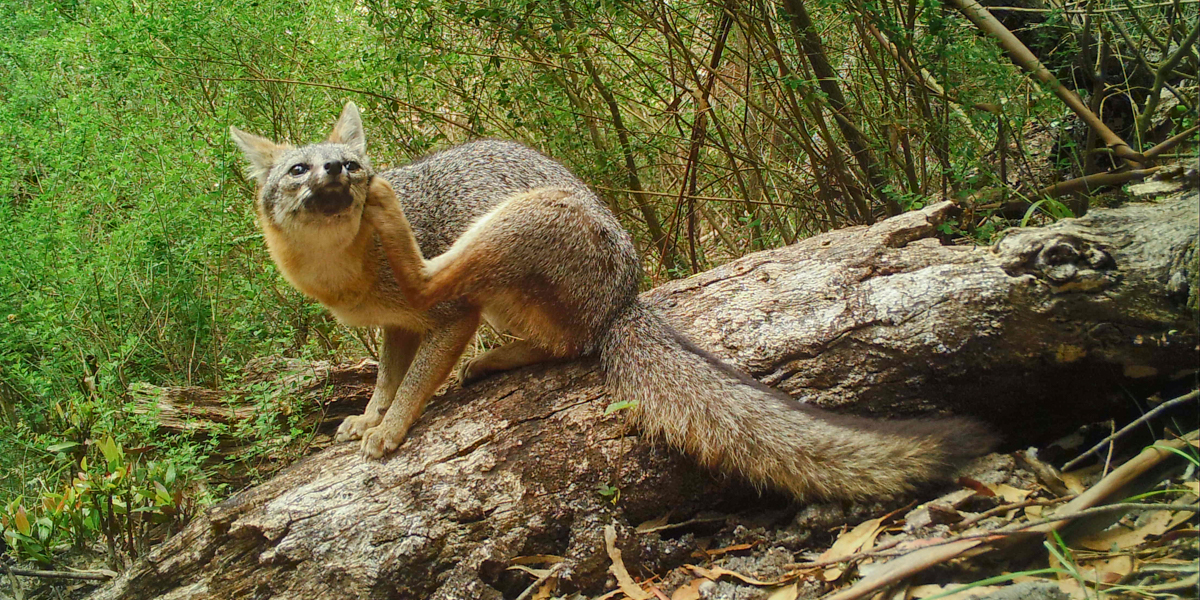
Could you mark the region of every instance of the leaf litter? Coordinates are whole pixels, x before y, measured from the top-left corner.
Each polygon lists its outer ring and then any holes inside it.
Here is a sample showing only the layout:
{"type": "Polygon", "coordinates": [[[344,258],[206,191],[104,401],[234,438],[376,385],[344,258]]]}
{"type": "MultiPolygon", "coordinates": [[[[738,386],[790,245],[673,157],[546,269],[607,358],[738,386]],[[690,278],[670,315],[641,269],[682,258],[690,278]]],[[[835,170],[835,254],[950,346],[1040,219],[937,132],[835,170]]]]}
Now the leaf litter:
{"type": "MultiPolygon", "coordinates": [[[[1181,454],[1197,449],[1197,431],[1163,440],[1122,465],[1094,466],[1063,474],[1038,461],[1032,449],[1018,457],[995,455],[980,460],[987,464],[959,480],[961,487],[907,511],[897,510],[839,529],[827,549],[820,553],[805,552],[803,542],[815,537],[795,534],[797,524],[836,520],[842,509],[831,506],[804,509],[793,521],[793,532],[774,538],[740,525],[720,539],[696,537],[693,557],[705,559],[703,564],[686,564],[641,582],[632,576],[615,544],[617,530],[609,525],[604,534],[616,586],[601,599],[721,600],[821,598],[825,600],[940,600],[988,596],[1026,585],[1051,586],[1069,600],[1124,596],[1148,598],[1183,593],[1194,596],[1200,573],[1196,514],[1200,507],[1197,459],[1181,460],[1181,454]],[[1122,495],[1122,487],[1168,460],[1177,467],[1139,505],[1122,495]],[[764,564],[763,557],[773,552],[808,558],[780,565],[764,564]],[[708,550],[715,540],[722,546],[708,550]],[[1032,462],[1039,467],[1021,469],[1032,462]]],[[[632,531],[631,535],[646,536],[673,529],[667,514],[632,531]]],[[[584,595],[550,596],[546,585],[528,597],[586,599],[584,595]]]]}

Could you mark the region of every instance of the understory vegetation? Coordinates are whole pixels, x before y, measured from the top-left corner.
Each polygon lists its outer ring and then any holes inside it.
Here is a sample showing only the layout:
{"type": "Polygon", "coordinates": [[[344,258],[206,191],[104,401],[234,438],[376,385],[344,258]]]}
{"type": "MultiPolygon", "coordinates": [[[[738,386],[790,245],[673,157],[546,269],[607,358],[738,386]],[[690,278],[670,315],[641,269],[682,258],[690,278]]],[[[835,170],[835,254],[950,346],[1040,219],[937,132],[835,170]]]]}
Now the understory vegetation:
{"type": "Polygon", "coordinates": [[[343,360],[373,353],[372,333],[339,326],[321,307],[290,288],[271,263],[254,223],[252,184],[226,131],[232,125],[276,139],[304,143],[322,138],[347,99],[363,108],[370,151],[380,167],[482,136],[520,140],[564,162],[597,190],[638,241],[648,286],[835,228],[871,222],[950,197],[964,206],[962,218],[943,228],[951,243],[988,244],[1005,228],[1080,214],[1090,207],[1087,195],[1065,195],[1055,184],[1092,189],[1153,167],[1155,160],[1195,160],[1197,3],[1100,0],[1065,4],[1037,1],[992,11],[1045,68],[1040,80],[1012,60],[995,31],[966,17],[978,4],[968,1],[223,0],[221,3],[3,0],[0,20],[0,529],[10,554],[49,565],[68,548],[100,548],[115,569],[253,476],[254,465],[300,453],[305,433],[288,394],[242,382],[244,366],[256,357],[343,360]],[[190,386],[232,390],[226,401],[255,409],[224,433],[259,444],[235,457],[224,453],[214,435],[161,435],[155,404],[138,393],[141,386],[190,386]],[[236,461],[252,473],[247,480],[213,475],[236,461]],[[1063,93],[1081,98],[1083,112],[1067,107],[1063,93]]]}

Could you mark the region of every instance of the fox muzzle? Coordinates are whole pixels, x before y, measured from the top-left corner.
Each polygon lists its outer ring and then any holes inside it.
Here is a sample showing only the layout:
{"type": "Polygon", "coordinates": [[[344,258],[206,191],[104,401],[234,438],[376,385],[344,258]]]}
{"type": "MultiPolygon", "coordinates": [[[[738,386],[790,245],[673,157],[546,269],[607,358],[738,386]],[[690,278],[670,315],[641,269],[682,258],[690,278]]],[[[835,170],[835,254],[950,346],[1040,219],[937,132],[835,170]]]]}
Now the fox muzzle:
{"type": "Polygon", "coordinates": [[[304,199],[303,205],[306,210],[329,216],[335,215],[347,209],[353,204],[354,200],[348,184],[335,184],[313,189],[311,195],[304,199]]]}

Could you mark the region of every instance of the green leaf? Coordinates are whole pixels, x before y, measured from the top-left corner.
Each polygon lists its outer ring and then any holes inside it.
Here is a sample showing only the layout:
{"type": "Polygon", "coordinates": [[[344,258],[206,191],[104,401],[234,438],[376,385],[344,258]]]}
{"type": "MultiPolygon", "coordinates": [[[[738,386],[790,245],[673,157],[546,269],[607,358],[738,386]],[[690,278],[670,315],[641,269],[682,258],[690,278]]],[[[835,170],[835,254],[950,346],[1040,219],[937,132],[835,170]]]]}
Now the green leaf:
{"type": "Polygon", "coordinates": [[[156,492],[156,499],[162,504],[171,504],[171,496],[167,489],[163,485],[162,483],[155,481],[154,485],[156,492]]]}
{"type": "Polygon", "coordinates": [[[68,449],[74,448],[80,445],[78,442],[69,441],[51,445],[47,447],[48,452],[56,453],[64,451],[68,449]]]}
{"type": "Polygon", "coordinates": [[[110,435],[98,444],[109,466],[110,470],[114,470],[120,464],[123,453],[120,447],[110,435]]]}
{"type": "Polygon", "coordinates": [[[29,536],[31,533],[31,525],[28,519],[25,509],[23,506],[19,506],[14,516],[14,523],[17,529],[22,535],[29,536]]]}
{"type": "Polygon", "coordinates": [[[604,413],[606,416],[618,411],[630,409],[637,406],[637,400],[628,400],[626,401],[619,401],[611,403],[605,408],[604,413]]]}

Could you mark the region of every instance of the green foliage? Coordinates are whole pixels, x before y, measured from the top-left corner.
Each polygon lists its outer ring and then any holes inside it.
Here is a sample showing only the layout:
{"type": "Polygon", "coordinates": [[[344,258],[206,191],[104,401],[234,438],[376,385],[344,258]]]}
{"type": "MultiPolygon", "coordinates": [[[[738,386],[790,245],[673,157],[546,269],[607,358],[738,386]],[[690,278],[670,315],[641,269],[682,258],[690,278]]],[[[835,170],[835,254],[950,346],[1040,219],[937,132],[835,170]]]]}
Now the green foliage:
{"type": "MultiPolygon", "coordinates": [[[[184,495],[187,485],[186,477],[181,477],[173,461],[144,461],[141,456],[147,449],[128,449],[110,437],[93,445],[77,463],[78,470],[63,487],[43,492],[33,499],[27,509],[24,497],[19,496],[7,503],[0,514],[0,526],[5,540],[17,558],[50,564],[56,553],[72,545],[82,546],[94,539],[103,538],[115,568],[124,566],[115,562],[118,557],[133,558],[147,551],[156,528],[175,528],[187,521],[196,510],[195,500],[184,495]]],[[[48,451],[54,453],[81,450],[75,442],[65,442],[49,447],[48,451]]]]}
{"type": "Polygon", "coordinates": [[[1071,210],[1063,203],[1053,198],[1044,198],[1031,204],[1020,222],[1020,226],[1024,227],[1029,225],[1031,220],[1038,212],[1042,212],[1054,220],[1065,218],[1070,218],[1074,216],[1071,210]]]}
{"type": "MultiPolygon", "coordinates": [[[[335,32],[314,15],[297,14],[288,3],[235,2],[212,8],[177,3],[153,6],[7,4],[0,29],[0,191],[0,461],[0,506],[8,506],[10,547],[19,556],[47,563],[64,542],[102,537],[129,556],[162,519],[182,520],[199,497],[179,498],[176,477],[201,480],[213,449],[212,441],[162,438],[151,415],[135,412],[129,393],[140,383],[220,386],[235,378],[250,357],[277,354],[326,358],[343,342],[325,315],[285,284],[271,266],[253,222],[251,186],[243,180],[225,128],[234,123],[271,132],[260,116],[265,91],[251,84],[216,84],[194,78],[196,62],[171,56],[175,48],[208,48],[217,39],[245,39],[234,51],[263,56],[258,68],[290,61],[277,44],[296,33],[335,32]],[[95,448],[144,448],[116,463],[92,456],[84,469],[79,463],[95,448]],[[20,513],[31,527],[22,532],[20,513]]],[[[325,37],[327,51],[348,52],[336,37],[325,37]]],[[[271,413],[264,412],[250,435],[264,433],[271,413]]],[[[313,124],[280,119],[278,123],[309,132],[313,124]]],[[[287,103],[312,101],[289,93],[287,103]]],[[[250,76],[245,70],[212,75],[250,76]]],[[[289,427],[286,417],[270,427],[289,427]]],[[[321,110],[322,127],[330,116],[321,110]]]]}
{"type": "Polygon", "coordinates": [[[619,502],[621,493],[619,488],[606,483],[600,483],[597,487],[597,492],[606,500],[615,506],[619,502]]]}

